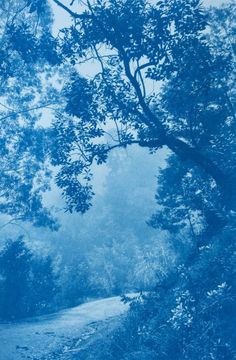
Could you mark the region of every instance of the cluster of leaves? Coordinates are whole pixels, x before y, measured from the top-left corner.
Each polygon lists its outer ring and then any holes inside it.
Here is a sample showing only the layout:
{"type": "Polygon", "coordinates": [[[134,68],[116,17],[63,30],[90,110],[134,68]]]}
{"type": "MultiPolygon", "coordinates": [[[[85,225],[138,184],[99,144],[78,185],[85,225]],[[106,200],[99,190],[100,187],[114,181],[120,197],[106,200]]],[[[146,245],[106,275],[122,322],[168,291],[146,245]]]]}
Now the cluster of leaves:
{"type": "Polygon", "coordinates": [[[9,52],[17,52],[25,63],[29,63],[32,64],[36,62],[40,63],[41,62],[45,63],[45,61],[51,65],[57,65],[60,61],[56,48],[57,46],[56,40],[52,36],[49,31],[46,30],[40,37],[36,37],[32,32],[32,24],[22,23],[17,24],[13,23],[8,26],[6,34],[8,38],[9,44],[9,52]]]}
{"type": "Polygon", "coordinates": [[[184,229],[189,229],[191,237],[195,239],[196,245],[200,245],[207,240],[209,236],[217,232],[227,224],[227,212],[222,209],[221,202],[221,195],[214,181],[208,177],[205,173],[201,173],[198,168],[190,168],[182,164],[176,156],[172,155],[168,159],[166,168],[161,171],[158,177],[158,187],[156,197],[157,204],[159,205],[156,211],[149,220],[149,224],[155,228],[159,228],[170,231],[172,233],[177,234],[184,229]]]}
{"type": "Polygon", "coordinates": [[[48,7],[47,0],[28,0],[27,3],[28,8],[29,6],[29,11],[30,13],[35,12],[39,13],[37,14],[46,13],[44,12],[48,11],[48,7]]]}

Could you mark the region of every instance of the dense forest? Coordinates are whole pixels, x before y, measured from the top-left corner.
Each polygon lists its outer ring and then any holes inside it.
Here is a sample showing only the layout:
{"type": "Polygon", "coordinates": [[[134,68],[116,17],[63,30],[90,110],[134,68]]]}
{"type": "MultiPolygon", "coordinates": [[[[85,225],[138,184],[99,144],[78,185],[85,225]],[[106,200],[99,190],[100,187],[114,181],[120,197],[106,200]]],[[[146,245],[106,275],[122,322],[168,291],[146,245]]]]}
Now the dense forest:
{"type": "Polygon", "coordinates": [[[233,0],[226,3],[194,0],[71,0],[0,0],[0,160],[1,166],[0,191],[0,323],[19,322],[30,317],[56,312],[95,299],[122,296],[122,301],[131,305],[111,334],[95,341],[89,350],[69,359],[124,360],[227,360],[236,359],[235,265],[236,195],[236,66],[236,5],[233,0]]]}

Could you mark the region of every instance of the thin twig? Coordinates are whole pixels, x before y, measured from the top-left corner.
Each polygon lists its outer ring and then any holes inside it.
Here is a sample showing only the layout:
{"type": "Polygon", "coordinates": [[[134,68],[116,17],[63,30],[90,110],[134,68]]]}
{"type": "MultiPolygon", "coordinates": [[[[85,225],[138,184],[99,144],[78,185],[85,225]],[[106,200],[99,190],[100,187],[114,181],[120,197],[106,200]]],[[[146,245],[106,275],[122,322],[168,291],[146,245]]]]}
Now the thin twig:
{"type": "Polygon", "coordinates": [[[73,18],[78,19],[87,19],[92,17],[88,14],[84,14],[86,13],[80,14],[76,13],[69,8],[60,1],[58,0],[51,0],[55,3],[60,7],[63,9],[73,17],[73,18]]]}

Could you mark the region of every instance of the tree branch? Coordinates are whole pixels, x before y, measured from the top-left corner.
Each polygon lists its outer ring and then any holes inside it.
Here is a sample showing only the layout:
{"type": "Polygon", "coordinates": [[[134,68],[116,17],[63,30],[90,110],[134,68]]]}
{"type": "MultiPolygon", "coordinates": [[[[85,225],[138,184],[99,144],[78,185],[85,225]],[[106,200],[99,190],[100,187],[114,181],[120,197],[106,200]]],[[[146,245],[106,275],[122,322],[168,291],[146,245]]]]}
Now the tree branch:
{"type": "Polygon", "coordinates": [[[46,105],[42,105],[36,106],[31,108],[16,112],[13,112],[1,118],[0,117],[0,121],[4,120],[13,116],[22,114],[27,113],[31,111],[33,111],[45,108],[49,108],[50,105],[53,105],[51,104],[44,104],[46,105]]]}
{"type": "Polygon", "coordinates": [[[143,97],[146,98],[146,92],[145,83],[143,78],[142,73],[140,69],[139,63],[137,60],[137,65],[138,65],[135,71],[136,72],[138,68],[138,73],[136,73],[136,77],[134,72],[134,76],[137,80],[137,74],[138,74],[142,85],[143,93],[143,97]]]}
{"type": "MultiPolygon", "coordinates": [[[[144,123],[148,126],[153,130],[154,136],[156,136],[155,140],[144,142],[141,146],[147,146],[155,148],[165,145],[176,154],[183,160],[187,160],[200,167],[215,180],[217,185],[221,188],[222,193],[225,198],[229,196],[229,192],[232,191],[235,195],[235,190],[232,186],[232,179],[230,178],[228,179],[218,166],[210,159],[209,159],[198,150],[188,144],[184,141],[173,136],[168,134],[164,126],[161,122],[151,110],[146,103],[141,91],[140,86],[136,78],[132,74],[130,68],[130,62],[128,57],[125,51],[121,45],[117,45],[118,50],[120,51],[124,66],[126,75],[134,89],[137,95],[140,104],[147,119],[148,120],[144,123]]],[[[119,28],[117,31],[119,32],[119,28]]]]}
{"type": "Polygon", "coordinates": [[[87,19],[92,17],[90,15],[85,13],[81,14],[76,13],[69,8],[60,1],[58,0],[52,0],[52,1],[64,10],[70,15],[74,18],[77,19],[87,19]]]}
{"type": "MultiPolygon", "coordinates": [[[[226,176],[217,165],[212,160],[208,158],[197,149],[184,141],[169,133],[161,121],[152,111],[146,102],[139,83],[136,77],[139,72],[149,66],[156,65],[152,62],[148,62],[138,67],[133,75],[130,66],[130,60],[122,44],[123,43],[122,32],[113,14],[106,18],[110,22],[111,28],[104,25],[96,16],[91,5],[89,0],[87,0],[88,8],[92,15],[80,14],[75,13],[69,9],[58,0],[52,0],[69,13],[73,18],[92,18],[99,26],[101,30],[106,36],[112,47],[117,49],[124,67],[124,71],[127,78],[132,86],[143,113],[141,113],[142,122],[151,130],[153,139],[149,141],[134,141],[141,146],[157,148],[165,145],[183,160],[191,161],[189,162],[200,167],[216,181],[217,185],[219,185],[223,194],[230,194],[231,190],[235,195],[235,190],[232,185],[232,179],[226,176]]],[[[135,142],[117,144],[106,150],[109,151],[113,148],[120,147],[124,147],[135,142]]]]}
{"type": "Polygon", "coordinates": [[[134,73],[134,77],[136,78],[138,73],[142,70],[146,68],[147,67],[157,65],[153,62],[150,62],[143,64],[137,67],[134,73]]]}

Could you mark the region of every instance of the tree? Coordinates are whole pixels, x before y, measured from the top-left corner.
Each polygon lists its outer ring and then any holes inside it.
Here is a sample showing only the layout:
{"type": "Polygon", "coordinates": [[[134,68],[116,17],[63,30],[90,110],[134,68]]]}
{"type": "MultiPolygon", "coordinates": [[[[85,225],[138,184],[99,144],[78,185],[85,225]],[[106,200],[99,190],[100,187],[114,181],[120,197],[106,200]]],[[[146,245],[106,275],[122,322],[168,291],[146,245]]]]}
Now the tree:
{"type": "Polygon", "coordinates": [[[1,252],[0,261],[0,271],[3,283],[2,287],[1,302],[1,317],[7,319],[24,317],[28,313],[27,304],[27,299],[26,294],[28,286],[30,274],[30,264],[32,257],[32,255],[25,245],[22,238],[18,238],[16,241],[8,242],[5,247],[1,252]]]}
{"type": "Polygon", "coordinates": [[[43,204],[42,194],[49,189],[50,171],[46,165],[49,147],[48,126],[42,126],[42,114],[49,110],[55,104],[56,92],[50,85],[54,72],[51,68],[60,62],[56,50],[56,41],[51,34],[52,17],[50,9],[46,1],[38,2],[39,7],[37,12],[30,1],[9,0],[11,1],[1,1],[0,8],[0,40],[1,44],[0,59],[0,112],[1,132],[0,136],[1,170],[0,193],[1,197],[0,212],[7,214],[16,221],[30,221],[37,226],[46,225],[52,228],[56,227],[55,222],[49,212],[43,204]],[[46,78],[48,83],[44,84],[46,78]]]}
{"type": "MultiPolygon", "coordinates": [[[[73,23],[70,28],[61,30],[57,40],[50,34],[50,10],[46,1],[40,2],[34,0],[25,2],[22,10],[17,1],[13,1],[14,7],[9,20],[2,28],[7,30],[2,36],[9,59],[3,78],[10,79],[7,93],[16,93],[18,87],[12,85],[12,79],[26,79],[19,85],[25,87],[31,103],[38,98],[37,91],[43,87],[41,79],[49,64],[56,69],[60,60],[68,70],[62,74],[67,77],[63,92],[62,109],[56,109],[56,115],[51,128],[46,130],[36,126],[36,116],[30,116],[30,108],[23,109],[23,113],[7,111],[7,118],[17,116],[16,126],[5,129],[2,140],[3,161],[2,200],[2,211],[23,220],[29,220],[36,224],[54,226],[54,222],[43,205],[42,193],[49,188],[50,168],[47,162],[49,151],[51,155],[51,162],[56,168],[56,181],[67,203],[67,210],[85,212],[90,208],[94,192],[91,184],[93,163],[103,164],[112,149],[137,144],[155,153],[160,147],[168,147],[188,168],[197,167],[203,175],[216,184],[222,208],[235,209],[235,163],[234,159],[235,149],[234,129],[235,125],[234,56],[232,21],[227,30],[231,34],[222,51],[218,51],[220,43],[215,34],[216,23],[208,22],[207,13],[197,0],[188,1],[176,0],[168,4],[163,1],[152,3],[147,0],[105,1],[86,2],[81,13],[75,12],[58,0],[53,1],[71,16],[73,23]],[[88,76],[83,75],[83,64],[94,67],[88,76]],[[12,171],[13,163],[19,164],[19,171],[12,171]],[[23,128],[19,122],[25,121],[26,113],[29,118],[23,128]],[[22,24],[19,13],[25,18],[27,26],[22,24]],[[12,144],[8,144],[10,136],[17,140],[12,144]],[[34,78],[32,86],[24,81],[34,78]],[[37,89],[35,96],[31,98],[33,89],[37,89]],[[23,76],[22,69],[29,72],[23,76]],[[16,202],[22,206],[12,206],[16,202]],[[9,75],[15,69],[14,76],[9,75]],[[34,33],[34,25],[38,31],[34,33]]],[[[55,100],[55,86],[49,97],[55,100]]],[[[47,107],[51,105],[39,103],[39,107],[47,107]]],[[[5,15],[5,1],[1,12],[5,15]]],[[[8,102],[14,98],[8,95],[8,102]]],[[[44,92],[42,98],[49,95],[44,92]]]]}
{"type": "Polygon", "coordinates": [[[29,281],[29,290],[26,295],[27,299],[30,304],[29,315],[31,315],[47,313],[56,309],[57,309],[56,296],[59,292],[59,283],[58,285],[59,276],[55,268],[55,264],[50,255],[44,257],[35,255],[32,260],[31,267],[31,275],[29,281]]]}
{"type": "Polygon", "coordinates": [[[138,1],[127,0],[114,2],[104,1],[87,2],[83,14],[76,13],[66,7],[59,1],[54,1],[72,16],[74,23],[70,29],[64,29],[61,44],[62,52],[70,62],[76,66],[65,87],[64,93],[66,100],[65,115],[54,120],[55,147],[52,157],[53,164],[61,168],[57,176],[57,184],[62,190],[67,203],[67,210],[84,212],[90,207],[93,194],[91,183],[91,165],[95,162],[99,164],[106,162],[108,153],[114,148],[137,144],[154,152],[165,145],[189,168],[196,167],[211,182],[215,182],[223,208],[234,209],[234,188],[235,168],[234,157],[229,157],[229,153],[235,154],[235,140],[233,136],[235,117],[233,106],[233,93],[227,88],[234,64],[232,54],[216,52],[208,35],[204,33],[207,27],[207,15],[201,6],[199,1],[193,0],[186,2],[180,0],[154,3],[142,0],[138,1]],[[87,78],[78,70],[84,62],[88,64],[94,64],[95,74],[87,78]]]}
{"type": "Polygon", "coordinates": [[[88,298],[92,296],[91,289],[89,281],[89,278],[91,274],[89,268],[87,259],[83,256],[76,255],[69,264],[67,264],[61,269],[60,274],[60,282],[59,280],[60,287],[60,291],[57,297],[60,304],[64,307],[68,307],[77,306],[88,298]]]}
{"type": "MultiPolygon", "coordinates": [[[[230,3],[220,9],[211,9],[208,16],[209,32],[206,39],[213,55],[212,59],[214,66],[208,75],[201,79],[199,72],[195,69],[190,72],[188,76],[172,80],[165,89],[164,98],[166,107],[171,116],[180,119],[180,123],[174,130],[178,136],[184,137],[187,131],[191,142],[208,154],[223,168],[226,173],[235,173],[235,84],[235,55],[233,35],[235,26],[234,3],[230,3]],[[199,86],[195,85],[198,80],[199,86]]],[[[215,233],[228,223],[232,223],[234,217],[232,212],[228,213],[228,208],[222,205],[221,197],[222,191],[211,178],[198,167],[183,163],[173,154],[168,160],[167,168],[162,170],[158,180],[159,186],[157,191],[156,200],[160,206],[150,223],[155,227],[161,227],[175,232],[188,225],[191,230],[193,236],[199,245],[215,233]],[[205,236],[202,238],[203,232],[205,236]]],[[[175,124],[172,122],[173,130],[175,124]]]]}
{"type": "Polygon", "coordinates": [[[57,276],[51,256],[42,257],[44,256],[35,254],[27,245],[21,236],[14,241],[8,240],[0,253],[0,288],[1,292],[0,313],[0,317],[5,320],[19,319],[29,316],[45,313],[55,308],[54,296],[58,293],[57,276]]]}

